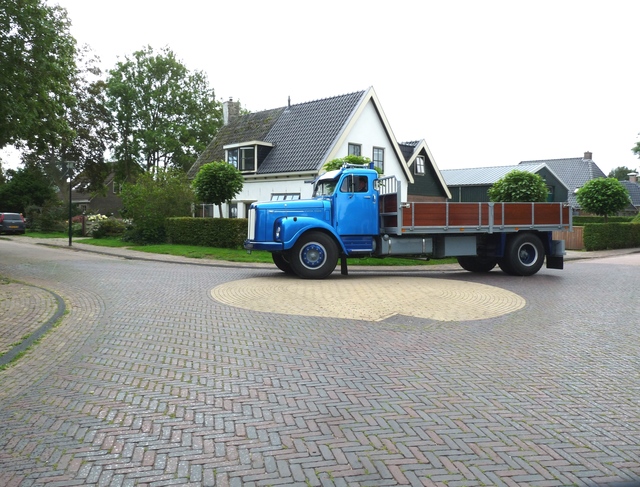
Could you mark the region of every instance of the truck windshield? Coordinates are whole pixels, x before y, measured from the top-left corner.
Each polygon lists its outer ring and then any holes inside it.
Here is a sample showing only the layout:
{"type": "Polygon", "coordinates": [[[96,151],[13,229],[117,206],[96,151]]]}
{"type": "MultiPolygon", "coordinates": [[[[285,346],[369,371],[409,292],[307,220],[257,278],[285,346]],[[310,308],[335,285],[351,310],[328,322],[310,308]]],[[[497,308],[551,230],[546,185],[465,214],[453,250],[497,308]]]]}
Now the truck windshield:
{"type": "Polygon", "coordinates": [[[335,179],[324,179],[317,181],[314,188],[313,197],[331,196],[334,192],[336,188],[337,182],[337,178],[335,179]]]}

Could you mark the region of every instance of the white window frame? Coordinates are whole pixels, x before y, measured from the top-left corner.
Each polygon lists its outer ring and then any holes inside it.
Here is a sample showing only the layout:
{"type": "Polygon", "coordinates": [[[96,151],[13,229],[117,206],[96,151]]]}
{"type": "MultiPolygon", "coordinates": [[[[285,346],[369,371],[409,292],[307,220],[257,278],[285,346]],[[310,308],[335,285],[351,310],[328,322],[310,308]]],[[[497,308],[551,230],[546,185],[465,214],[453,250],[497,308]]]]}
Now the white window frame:
{"type": "Polygon", "coordinates": [[[300,198],[300,193],[272,193],[271,196],[271,201],[280,201],[299,200],[300,198]]]}
{"type": "Polygon", "coordinates": [[[426,173],[426,161],[424,157],[422,156],[417,156],[415,161],[414,168],[414,174],[419,175],[425,175],[426,173]]]}
{"type": "Polygon", "coordinates": [[[372,152],[372,162],[374,163],[374,167],[378,167],[384,174],[384,171],[385,149],[381,147],[373,147],[372,152]],[[382,156],[380,160],[376,160],[375,156],[377,152],[381,154],[381,156],[382,156]]]}

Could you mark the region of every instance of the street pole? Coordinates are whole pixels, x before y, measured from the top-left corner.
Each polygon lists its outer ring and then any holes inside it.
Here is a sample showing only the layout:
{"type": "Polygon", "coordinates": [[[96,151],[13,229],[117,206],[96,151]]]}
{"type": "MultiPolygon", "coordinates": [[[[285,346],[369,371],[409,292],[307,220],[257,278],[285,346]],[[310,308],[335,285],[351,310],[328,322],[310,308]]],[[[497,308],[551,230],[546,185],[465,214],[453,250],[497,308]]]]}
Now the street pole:
{"type": "Polygon", "coordinates": [[[68,230],[69,244],[70,248],[72,245],[72,171],[74,164],[71,160],[66,162],[68,172],[69,190],[69,226],[68,230]]]}

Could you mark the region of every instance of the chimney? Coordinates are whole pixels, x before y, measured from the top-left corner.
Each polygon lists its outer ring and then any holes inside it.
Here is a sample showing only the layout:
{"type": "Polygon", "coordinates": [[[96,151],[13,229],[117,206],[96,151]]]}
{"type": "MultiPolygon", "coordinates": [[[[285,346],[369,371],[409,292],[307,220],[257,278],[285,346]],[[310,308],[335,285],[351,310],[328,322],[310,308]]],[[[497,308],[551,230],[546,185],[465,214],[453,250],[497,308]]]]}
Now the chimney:
{"type": "Polygon", "coordinates": [[[223,124],[227,126],[230,122],[239,117],[240,113],[240,102],[234,102],[231,96],[228,101],[223,102],[223,124]]]}
{"type": "Polygon", "coordinates": [[[586,160],[592,160],[592,153],[588,151],[585,151],[583,159],[586,160]]]}
{"type": "Polygon", "coordinates": [[[637,178],[638,174],[634,172],[628,174],[629,180],[632,183],[637,183],[637,178]]]}

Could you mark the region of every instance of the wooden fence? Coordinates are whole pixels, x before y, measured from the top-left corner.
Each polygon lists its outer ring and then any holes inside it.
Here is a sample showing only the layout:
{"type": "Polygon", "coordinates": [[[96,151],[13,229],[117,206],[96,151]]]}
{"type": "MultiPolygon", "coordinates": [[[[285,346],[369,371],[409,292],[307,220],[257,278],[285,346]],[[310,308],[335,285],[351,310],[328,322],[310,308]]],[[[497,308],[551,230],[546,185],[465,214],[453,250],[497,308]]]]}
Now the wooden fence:
{"type": "Polygon", "coordinates": [[[583,235],[583,231],[584,227],[578,226],[574,226],[572,232],[558,231],[552,232],[553,236],[553,239],[565,241],[565,248],[568,250],[584,250],[583,235]]]}

